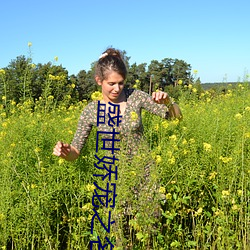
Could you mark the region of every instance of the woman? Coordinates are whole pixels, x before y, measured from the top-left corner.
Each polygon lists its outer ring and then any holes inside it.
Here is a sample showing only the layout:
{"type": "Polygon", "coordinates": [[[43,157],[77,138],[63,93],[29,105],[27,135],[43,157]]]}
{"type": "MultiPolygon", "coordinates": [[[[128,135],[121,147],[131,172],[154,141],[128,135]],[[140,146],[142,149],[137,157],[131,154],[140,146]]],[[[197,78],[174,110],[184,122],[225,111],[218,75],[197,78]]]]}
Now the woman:
{"type": "MultiPolygon", "coordinates": [[[[103,100],[100,102],[109,106],[108,102],[120,105],[120,114],[122,117],[122,121],[120,125],[117,129],[126,143],[130,146],[130,153],[134,153],[131,150],[136,148],[143,136],[143,129],[141,117],[141,109],[143,108],[152,113],[167,119],[172,118],[181,118],[182,116],[179,106],[171,100],[167,93],[160,91],[152,93],[152,98],[144,92],[137,90],[124,88],[124,84],[127,74],[127,70],[120,51],[110,48],[101,55],[96,65],[95,79],[98,85],[100,85],[102,89],[103,100]],[[134,117],[136,121],[131,122],[131,114],[136,114],[134,117]]],[[[83,146],[87,139],[92,127],[96,125],[97,115],[97,102],[91,102],[83,111],[81,115],[75,136],[71,144],[64,143],[59,141],[54,148],[53,154],[69,161],[77,159],[83,146]]],[[[104,131],[110,131],[111,127],[105,124],[100,124],[99,130],[104,131]]]]}
{"type": "MultiPolygon", "coordinates": [[[[127,156],[126,160],[119,163],[119,173],[121,193],[119,205],[123,210],[122,217],[119,211],[114,217],[116,222],[115,229],[117,233],[122,227],[124,231],[123,234],[128,235],[130,230],[128,221],[136,214],[143,214],[145,218],[155,217],[154,212],[160,206],[153,203],[157,203],[158,198],[155,199],[155,195],[158,185],[153,181],[149,182],[149,169],[152,164],[147,149],[143,151],[145,157],[141,158],[139,164],[133,162],[133,156],[137,155],[139,150],[143,144],[143,128],[141,116],[141,110],[144,109],[165,119],[176,118],[181,118],[182,114],[177,104],[171,101],[167,93],[159,91],[152,94],[152,97],[140,90],[124,88],[124,84],[127,74],[127,70],[120,51],[109,47],[100,57],[96,64],[95,75],[96,83],[101,86],[103,99],[98,103],[98,101],[90,102],[83,110],[79,120],[78,127],[73,140],[71,144],[64,143],[59,141],[54,148],[53,154],[66,160],[71,161],[77,159],[90,133],[93,126],[97,126],[98,113],[100,104],[106,107],[106,112],[118,104],[119,106],[113,116],[121,115],[121,120],[120,124],[110,126],[106,123],[100,123],[98,126],[98,131],[111,132],[115,127],[115,131],[119,133],[120,144],[122,147],[119,152],[127,156]],[[128,178],[128,167],[134,170],[139,168],[136,178],[128,178]],[[138,174],[141,170],[142,174],[138,174]],[[128,220],[124,223],[124,219],[128,220]]],[[[124,235],[115,241],[117,246],[121,246],[124,239],[124,235]]],[[[109,118],[108,113],[103,116],[109,118]]]]}

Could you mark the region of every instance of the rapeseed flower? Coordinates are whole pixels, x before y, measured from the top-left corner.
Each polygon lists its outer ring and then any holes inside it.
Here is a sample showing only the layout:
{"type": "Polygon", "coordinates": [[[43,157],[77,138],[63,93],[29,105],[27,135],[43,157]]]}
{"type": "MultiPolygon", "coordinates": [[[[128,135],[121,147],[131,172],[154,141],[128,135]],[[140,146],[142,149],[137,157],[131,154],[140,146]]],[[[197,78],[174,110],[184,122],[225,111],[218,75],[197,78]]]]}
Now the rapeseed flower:
{"type": "Polygon", "coordinates": [[[91,95],[91,99],[94,101],[102,100],[103,98],[103,96],[101,92],[97,91],[93,92],[91,95]]]}
{"type": "Polygon", "coordinates": [[[181,85],[183,84],[183,81],[182,80],[178,80],[178,84],[181,85]]]}
{"type": "Polygon", "coordinates": [[[218,172],[213,171],[215,172],[211,172],[208,178],[210,180],[214,179],[216,177],[217,173],[218,172]]]}
{"type": "Polygon", "coordinates": [[[203,210],[203,208],[201,207],[195,212],[194,216],[198,216],[202,214],[203,210]]]}
{"type": "Polygon", "coordinates": [[[156,131],[160,130],[159,129],[159,124],[155,124],[154,129],[156,131]]]}
{"type": "Polygon", "coordinates": [[[171,193],[167,193],[166,196],[167,201],[168,200],[172,198],[172,194],[171,193]]]}
{"type": "Polygon", "coordinates": [[[162,194],[166,193],[166,191],[165,187],[160,187],[159,189],[159,193],[164,193],[162,194]]]}
{"type": "Polygon", "coordinates": [[[177,136],[176,135],[173,135],[169,136],[169,139],[173,141],[176,141],[177,140],[177,136]]]}
{"type": "Polygon", "coordinates": [[[138,118],[138,114],[136,112],[132,111],[130,114],[130,117],[132,121],[136,121],[138,118]]]}
{"type": "Polygon", "coordinates": [[[54,61],[58,61],[58,56],[55,56],[54,59],[54,61]]]}
{"type": "Polygon", "coordinates": [[[92,192],[94,191],[95,187],[95,185],[93,184],[87,184],[86,187],[87,191],[92,192]]]}
{"type": "Polygon", "coordinates": [[[0,75],[5,75],[5,70],[4,69],[0,69],[0,75]]]}
{"type": "Polygon", "coordinates": [[[173,156],[169,159],[168,158],[168,162],[172,165],[175,164],[176,161],[174,156],[173,156]]]}
{"type": "Polygon", "coordinates": [[[238,112],[235,116],[235,117],[237,120],[241,120],[242,119],[242,115],[239,113],[238,112]]]}
{"type": "Polygon", "coordinates": [[[211,144],[204,142],[203,145],[204,150],[208,152],[211,152],[212,151],[212,147],[211,144]]]}
{"type": "Polygon", "coordinates": [[[165,119],[163,122],[162,120],[162,126],[165,130],[168,126],[168,123],[165,119]]]}
{"type": "Polygon", "coordinates": [[[237,190],[237,193],[240,197],[243,193],[243,191],[241,190],[237,190]]]}
{"type": "Polygon", "coordinates": [[[224,198],[230,195],[230,191],[228,190],[223,190],[222,193],[222,197],[224,198]]]}
{"type": "Polygon", "coordinates": [[[233,204],[232,209],[232,210],[236,211],[239,210],[239,206],[237,204],[233,204]]]}
{"type": "Polygon", "coordinates": [[[226,157],[220,156],[219,158],[224,164],[225,162],[225,164],[230,162],[231,160],[232,162],[232,158],[230,157],[226,157]]]}
{"type": "Polygon", "coordinates": [[[162,159],[160,155],[156,155],[156,156],[155,160],[157,164],[161,163],[162,161],[162,159]]]}
{"type": "Polygon", "coordinates": [[[32,43],[30,42],[28,42],[28,47],[31,47],[32,45],[32,43]]]}

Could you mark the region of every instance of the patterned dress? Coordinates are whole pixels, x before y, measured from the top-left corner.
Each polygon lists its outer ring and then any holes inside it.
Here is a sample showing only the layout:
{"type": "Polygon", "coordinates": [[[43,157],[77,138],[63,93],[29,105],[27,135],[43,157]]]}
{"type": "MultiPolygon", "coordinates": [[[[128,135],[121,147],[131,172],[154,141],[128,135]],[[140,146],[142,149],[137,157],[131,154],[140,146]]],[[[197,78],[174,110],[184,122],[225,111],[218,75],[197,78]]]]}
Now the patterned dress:
{"type": "MultiPolygon", "coordinates": [[[[109,115],[104,113],[106,122],[98,125],[97,131],[111,132],[114,129],[119,132],[120,146],[123,145],[118,154],[125,155],[125,160],[119,162],[118,166],[119,170],[117,184],[117,195],[120,200],[116,202],[123,212],[113,212],[114,219],[116,222],[114,226],[114,231],[117,232],[123,227],[123,236],[119,236],[116,241],[117,246],[122,246],[124,240],[130,236],[130,229],[129,220],[136,217],[139,213],[141,216],[140,223],[142,223],[145,233],[150,233],[155,225],[153,222],[158,222],[160,217],[159,200],[163,199],[159,195],[159,181],[153,178],[152,167],[156,166],[154,161],[151,157],[148,145],[145,142],[146,148],[141,150],[144,156],[135,160],[133,159],[141,156],[138,150],[142,148],[141,145],[144,145],[142,117],[141,113],[143,108],[148,111],[165,119],[169,119],[169,114],[167,106],[163,104],[158,104],[153,101],[150,95],[142,91],[134,89],[124,89],[126,98],[126,107],[119,126],[108,126],[109,115]],[[151,224],[147,223],[151,220],[151,224]]],[[[81,151],[90,133],[93,126],[97,126],[98,101],[93,101],[86,106],[81,114],[79,121],[77,130],[73,139],[72,144],[75,148],[81,151]]],[[[107,138],[106,133],[103,137],[107,138]]]]}
{"type": "MultiPolygon", "coordinates": [[[[128,89],[124,88],[125,93],[126,97],[126,108],[124,113],[121,119],[122,120],[119,126],[115,126],[111,127],[107,123],[103,124],[99,124],[98,131],[111,132],[115,127],[115,131],[119,132],[119,139],[121,140],[121,144],[126,144],[126,154],[136,154],[136,150],[140,144],[140,143],[143,138],[143,128],[141,112],[143,108],[144,109],[150,112],[163,118],[167,119],[169,118],[169,114],[167,106],[163,104],[158,104],[153,101],[150,95],[142,91],[134,89],[128,89]]],[[[80,151],[83,147],[90,133],[93,126],[97,126],[97,113],[98,101],[93,101],[86,106],[83,111],[81,115],[78,123],[78,127],[72,142],[73,146],[80,151]]],[[[106,122],[109,118],[106,113],[106,122]]]]}

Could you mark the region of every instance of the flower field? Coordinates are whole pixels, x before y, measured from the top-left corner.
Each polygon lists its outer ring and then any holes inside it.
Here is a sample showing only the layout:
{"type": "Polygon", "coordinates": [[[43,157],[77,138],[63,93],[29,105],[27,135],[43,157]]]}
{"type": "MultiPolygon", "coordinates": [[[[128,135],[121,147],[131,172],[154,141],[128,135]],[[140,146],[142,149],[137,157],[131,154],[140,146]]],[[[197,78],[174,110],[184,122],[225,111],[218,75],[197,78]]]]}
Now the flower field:
{"type": "MultiPolygon", "coordinates": [[[[117,184],[117,203],[111,214],[117,218],[116,226],[111,226],[111,232],[107,234],[97,219],[95,221],[94,234],[91,234],[91,221],[93,214],[92,198],[96,179],[93,175],[97,169],[93,168],[95,160],[95,130],[92,131],[79,159],[74,162],[67,162],[52,155],[53,146],[59,140],[71,143],[80,114],[87,102],[80,102],[75,105],[61,104],[57,108],[53,102],[53,98],[48,97],[45,108],[39,100],[35,103],[28,100],[21,104],[10,102],[7,113],[3,105],[0,106],[0,150],[1,154],[0,181],[0,249],[89,249],[89,242],[99,237],[104,243],[106,235],[115,246],[117,237],[131,249],[249,249],[250,242],[250,85],[241,83],[234,87],[230,85],[226,91],[218,94],[208,91],[199,92],[193,91],[183,93],[178,101],[184,117],[182,121],[175,120],[167,121],[143,111],[145,136],[151,149],[151,155],[139,154],[133,159],[132,164],[128,164],[126,157],[121,154],[117,184]],[[152,169],[150,182],[159,184],[157,191],[161,194],[160,209],[160,216],[154,219],[147,215],[151,205],[143,196],[135,200],[130,190],[140,179],[143,167],[149,159],[154,159],[155,163],[152,169]],[[129,229],[125,229],[125,223],[122,219],[122,205],[124,200],[134,203],[140,212],[134,212],[129,218],[129,229]]],[[[107,210],[99,208],[99,213],[105,222],[107,218],[107,210]]],[[[117,245],[114,249],[125,249],[117,245]]]]}

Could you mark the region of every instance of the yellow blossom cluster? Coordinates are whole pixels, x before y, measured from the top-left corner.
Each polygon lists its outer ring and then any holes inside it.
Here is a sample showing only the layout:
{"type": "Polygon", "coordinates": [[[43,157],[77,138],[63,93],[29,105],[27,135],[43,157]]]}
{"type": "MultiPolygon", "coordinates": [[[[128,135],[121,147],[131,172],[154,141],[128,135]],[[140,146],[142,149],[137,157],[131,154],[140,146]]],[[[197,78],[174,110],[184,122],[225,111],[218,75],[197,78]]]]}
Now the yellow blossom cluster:
{"type": "Polygon", "coordinates": [[[232,162],[232,157],[226,157],[220,156],[219,158],[224,164],[225,162],[225,164],[230,162],[231,160],[232,162]]]}
{"type": "Polygon", "coordinates": [[[211,144],[204,142],[203,145],[204,150],[207,152],[211,152],[212,151],[212,147],[211,144]]]}
{"type": "Polygon", "coordinates": [[[51,74],[49,74],[49,80],[51,80],[60,81],[65,80],[66,76],[64,75],[59,75],[55,76],[51,74]]]}
{"type": "Polygon", "coordinates": [[[94,101],[102,100],[103,98],[103,96],[101,92],[97,91],[93,92],[91,95],[91,99],[94,101]]]}
{"type": "Polygon", "coordinates": [[[136,121],[138,118],[138,114],[136,112],[132,111],[130,114],[131,121],[136,121]]]}
{"type": "Polygon", "coordinates": [[[0,69],[0,75],[5,75],[5,70],[4,69],[0,69]]]}

